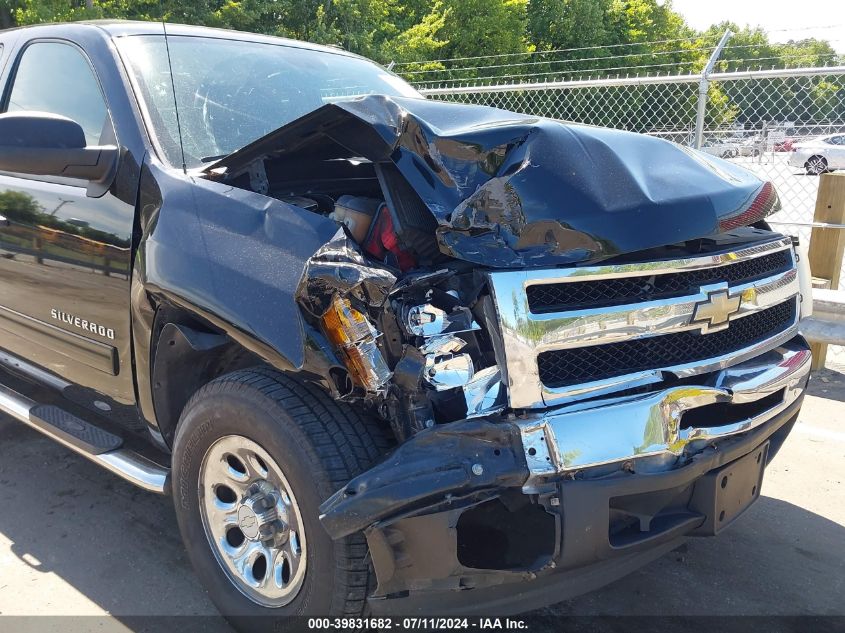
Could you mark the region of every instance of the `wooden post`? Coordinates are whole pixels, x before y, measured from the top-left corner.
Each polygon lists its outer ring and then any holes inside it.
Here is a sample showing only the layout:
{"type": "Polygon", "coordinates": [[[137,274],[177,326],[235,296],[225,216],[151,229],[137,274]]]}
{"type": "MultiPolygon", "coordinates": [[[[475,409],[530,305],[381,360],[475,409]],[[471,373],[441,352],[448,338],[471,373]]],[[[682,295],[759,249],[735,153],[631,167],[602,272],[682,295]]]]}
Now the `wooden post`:
{"type": "MultiPolygon", "coordinates": [[[[809,248],[809,261],[813,277],[829,280],[831,289],[838,289],[845,251],[845,228],[813,228],[809,248]]],[[[827,173],[821,174],[813,222],[843,225],[845,221],[845,173],[827,173]]],[[[825,367],[827,344],[812,344],[813,358],[812,369],[819,369],[825,367]]]]}

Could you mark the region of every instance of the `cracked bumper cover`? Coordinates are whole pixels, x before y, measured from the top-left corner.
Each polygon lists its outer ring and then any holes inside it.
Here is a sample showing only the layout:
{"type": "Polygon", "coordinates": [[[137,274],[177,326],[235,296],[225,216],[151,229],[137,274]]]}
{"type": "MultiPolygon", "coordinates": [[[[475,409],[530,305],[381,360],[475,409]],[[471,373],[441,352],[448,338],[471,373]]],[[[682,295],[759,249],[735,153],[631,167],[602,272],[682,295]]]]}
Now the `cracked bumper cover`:
{"type": "Polygon", "coordinates": [[[436,605],[437,613],[470,608],[512,612],[558,601],[607,583],[671,549],[687,534],[713,534],[721,528],[713,517],[712,478],[756,449],[768,450],[768,460],[777,452],[798,414],[812,359],[805,340],[799,337],[753,359],[702,378],[700,383],[673,387],[643,395],[607,399],[501,420],[470,420],[434,427],[401,445],[381,463],[356,478],[321,505],[321,522],[334,539],[362,530],[367,536],[379,584],[371,599],[373,610],[409,613],[436,605]],[[549,556],[516,569],[474,569],[459,562],[456,526],[462,513],[492,499],[515,493],[525,495],[543,506],[557,524],[549,556]],[[621,515],[637,517],[640,528],[614,536],[612,522],[621,515]],[[719,418],[734,405],[742,417],[719,418]],[[693,425],[684,422],[684,413],[696,411],[693,425]]]}

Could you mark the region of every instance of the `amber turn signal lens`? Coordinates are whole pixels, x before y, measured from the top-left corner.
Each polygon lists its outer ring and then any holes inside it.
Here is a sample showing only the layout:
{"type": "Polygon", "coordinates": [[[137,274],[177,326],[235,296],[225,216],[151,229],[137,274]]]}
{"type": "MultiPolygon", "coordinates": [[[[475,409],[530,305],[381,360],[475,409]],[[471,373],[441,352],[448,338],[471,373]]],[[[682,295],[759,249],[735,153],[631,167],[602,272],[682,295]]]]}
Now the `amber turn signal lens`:
{"type": "Polygon", "coordinates": [[[322,319],[324,328],[328,337],[333,344],[344,347],[351,345],[373,334],[373,329],[363,314],[353,308],[348,300],[335,296],[329,309],[322,319]]]}
{"type": "Polygon", "coordinates": [[[354,382],[368,391],[375,391],[389,380],[391,373],[375,341],[377,332],[363,313],[353,308],[348,300],[335,296],[328,311],[322,318],[322,324],[328,338],[337,348],[354,382]]]}

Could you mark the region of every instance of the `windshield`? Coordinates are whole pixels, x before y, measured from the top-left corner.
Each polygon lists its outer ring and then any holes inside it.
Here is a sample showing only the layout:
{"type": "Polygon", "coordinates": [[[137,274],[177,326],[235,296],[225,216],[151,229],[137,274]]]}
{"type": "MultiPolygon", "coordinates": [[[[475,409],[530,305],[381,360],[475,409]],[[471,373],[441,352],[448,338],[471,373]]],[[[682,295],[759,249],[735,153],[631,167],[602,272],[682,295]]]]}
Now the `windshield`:
{"type": "MultiPolygon", "coordinates": [[[[185,163],[190,168],[198,167],[230,153],[327,103],[371,94],[422,97],[400,78],[371,62],[347,55],[285,45],[190,36],[168,36],[185,163]]],[[[139,99],[146,105],[151,130],[166,160],[173,166],[182,166],[178,127],[164,36],[150,35],[119,38],[117,44],[125,64],[133,76],[139,99]]]]}

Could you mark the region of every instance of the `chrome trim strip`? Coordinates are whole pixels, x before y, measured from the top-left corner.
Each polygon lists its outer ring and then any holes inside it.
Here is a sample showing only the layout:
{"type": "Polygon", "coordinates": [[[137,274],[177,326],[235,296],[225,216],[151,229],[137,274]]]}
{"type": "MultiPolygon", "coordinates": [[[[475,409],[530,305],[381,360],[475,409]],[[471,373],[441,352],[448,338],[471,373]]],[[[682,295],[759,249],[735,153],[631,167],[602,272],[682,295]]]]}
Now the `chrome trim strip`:
{"type": "Polygon", "coordinates": [[[696,305],[707,300],[711,293],[730,290],[730,297],[741,296],[739,311],[729,317],[731,321],[770,308],[799,294],[797,270],[793,269],[774,276],[730,288],[727,283],[712,284],[701,287],[698,293],[675,298],[590,310],[583,310],[550,314],[526,314],[528,321],[543,324],[544,333],[541,339],[534,342],[535,352],[584,347],[685,331],[698,330],[704,333],[717,330],[705,323],[692,321],[696,305]]]}
{"type": "Polygon", "coordinates": [[[663,260],[612,265],[605,265],[534,271],[515,271],[502,273],[512,275],[527,275],[526,285],[566,283],[628,277],[645,276],[694,271],[694,270],[715,268],[775,253],[779,251],[791,249],[792,245],[791,238],[786,237],[740,249],[707,255],[671,260],[663,260]]]}
{"type": "Polygon", "coordinates": [[[645,467],[647,458],[657,458],[658,469],[669,469],[685,451],[697,451],[716,440],[745,432],[760,426],[785,409],[801,395],[804,381],[810,370],[812,352],[798,342],[769,351],[747,362],[722,371],[708,384],[673,387],[650,394],[568,407],[517,422],[530,474],[523,490],[531,493],[544,478],[611,464],[620,464],[633,460],[645,467]],[[749,403],[769,396],[784,389],[783,400],[768,410],[753,417],[726,424],[692,428],[681,428],[685,411],[716,403],[749,403]]]}
{"type": "Polygon", "coordinates": [[[159,494],[166,494],[170,470],[130,450],[121,448],[101,454],[91,454],[65,441],[60,437],[51,433],[44,427],[33,424],[30,419],[30,411],[38,403],[0,384],[0,411],[27,425],[69,449],[117,475],[129,482],[145,490],[159,494]]]}
{"type": "Polygon", "coordinates": [[[797,265],[790,238],[779,238],[769,242],[731,251],[699,257],[632,264],[562,269],[491,272],[489,276],[503,340],[508,372],[510,406],[514,408],[540,408],[660,381],[664,371],[692,375],[718,369],[742,360],[791,338],[797,330],[798,317],[788,330],[755,346],[719,357],[675,367],[656,367],[652,370],[573,386],[554,388],[541,384],[536,356],[543,351],[582,347],[692,330],[715,331],[724,327],[693,321],[697,305],[708,300],[714,293],[728,291],[732,297],[741,296],[742,301],[736,314],[730,316],[731,321],[801,296],[797,265]],[[764,279],[731,287],[726,282],[702,286],[697,293],[675,298],[601,308],[536,314],[531,312],[526,293],[527,286],[538,284],[588,282],[601,279],[674,273],[727,265],[777,252],[790,250],[793,265],[791,269],[764,279]]]}

